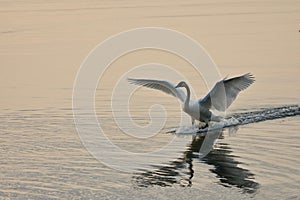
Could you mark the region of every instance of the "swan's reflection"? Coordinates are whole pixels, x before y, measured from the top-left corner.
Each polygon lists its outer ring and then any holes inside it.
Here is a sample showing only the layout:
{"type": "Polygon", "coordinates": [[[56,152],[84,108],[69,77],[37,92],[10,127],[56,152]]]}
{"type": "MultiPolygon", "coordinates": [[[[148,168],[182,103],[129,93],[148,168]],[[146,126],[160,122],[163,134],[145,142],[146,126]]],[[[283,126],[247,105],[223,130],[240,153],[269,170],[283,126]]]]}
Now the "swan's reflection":
{"type": "MultiPolygon", "coordinates": [[[[208,136],[199,135],[195,135],[192,142],[183,154],[183,157],[169,163],[163,166],[152,166],[155,170],[143,170],[133,176],[135,183],[138,187],[147,187],[152,185],[156,185],[164,187],[173,185],[174,183],[184,187],[188,187],[192,186],[192,179],[194,175],[193,163],[193,159],[199,159],[199,150],[201,153],[203,146],[208,145],[204,139],[208,136]]],[[[239,166],[240,162],[235,160],[236,156],[232,155],[232,151],[228,144],[224,143],[218,143],[217,147],[212,150],[210,148],[208,153],[201,161],[209,165],[215,166],[210,171],[215,174],[219,180],[219,184],[228,187],[236,187],[241,188],[243,192],[252,193],[256,191],[259,185],[258,183],[254,181],[254,174],[250,172],[250,171],[239,166]]],[[[210,134],[217,138],[221,139],[224,137],[222,131],[221,133],[215,132],[211,132],[205,135],[210,134]]],[[[212,146],[213,142],[208,143],[212,146]]]]}

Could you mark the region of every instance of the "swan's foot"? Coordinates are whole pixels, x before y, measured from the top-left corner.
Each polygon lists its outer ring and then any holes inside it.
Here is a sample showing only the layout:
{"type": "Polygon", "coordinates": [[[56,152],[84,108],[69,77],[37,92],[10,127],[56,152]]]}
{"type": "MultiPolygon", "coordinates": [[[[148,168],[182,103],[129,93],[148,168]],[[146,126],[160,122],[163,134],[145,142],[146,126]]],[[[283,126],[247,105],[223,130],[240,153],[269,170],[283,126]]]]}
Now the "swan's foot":
{"type": "Polygon", "coordinates": [[[203,122],[199,122],[199,129],[203,129],[208,128],[208,123],[203,122]]]}

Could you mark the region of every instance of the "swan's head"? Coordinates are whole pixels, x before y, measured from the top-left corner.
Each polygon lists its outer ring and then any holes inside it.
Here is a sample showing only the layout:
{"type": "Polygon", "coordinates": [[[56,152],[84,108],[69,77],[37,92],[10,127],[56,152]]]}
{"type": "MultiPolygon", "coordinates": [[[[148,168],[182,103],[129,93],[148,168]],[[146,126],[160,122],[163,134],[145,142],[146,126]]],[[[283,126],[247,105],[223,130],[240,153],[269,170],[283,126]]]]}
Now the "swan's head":
{"type": "Polygon", "coordinates": [[[178,83],[176,87],[175,85],[175,88],[182,87],[187,87],[187,84],[183,81],[182,81],[178,83]]]}

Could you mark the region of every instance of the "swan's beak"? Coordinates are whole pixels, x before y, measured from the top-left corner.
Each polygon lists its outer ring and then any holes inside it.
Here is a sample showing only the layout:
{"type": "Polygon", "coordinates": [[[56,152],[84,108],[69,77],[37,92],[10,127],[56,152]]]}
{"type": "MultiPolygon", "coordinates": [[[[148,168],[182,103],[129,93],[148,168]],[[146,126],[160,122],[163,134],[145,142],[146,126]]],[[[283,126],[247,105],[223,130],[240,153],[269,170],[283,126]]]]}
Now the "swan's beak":
{"type": "Polygon", "coordinates": [[[184,87],[184,82],[182,81],[178,83],[176,87],[175,85],[175,88],[184,87]]]}

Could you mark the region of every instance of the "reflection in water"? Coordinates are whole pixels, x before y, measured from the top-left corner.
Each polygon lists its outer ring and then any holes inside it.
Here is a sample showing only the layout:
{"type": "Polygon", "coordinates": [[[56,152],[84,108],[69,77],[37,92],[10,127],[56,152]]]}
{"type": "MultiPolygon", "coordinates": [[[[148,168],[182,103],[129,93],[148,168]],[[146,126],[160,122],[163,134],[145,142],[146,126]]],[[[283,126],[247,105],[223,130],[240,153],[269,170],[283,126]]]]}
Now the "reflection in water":
{"type": "Polygon", "coordinates": [[[220,184],[224,186],[235,186],[243,189],[243,192],[252,193],[256,191],[259,185],[258,183],[254,182],[254,174],[249,171],[238,166],[241,162],[235,160],[233,159],[237,156],[231,155],[230,147],[225,143],[221,143],[218,149],[214,150],[206,156],[203,160],[206,163],[214,166],[214,169],[210,169],[210,171],[216,174],[220,181],[220,184]]]}
{"type": "MultiPolygon", "coordinates": [[[[162,166],[151,166],[156,170],[142,170],[133,177],[135,184],[139,187],[146,187],[156,185],[164,187],[171,186],[174,184],[178,184],[183,187],[192,187],[192,179],[194,175],[193,164],[193,159],[199,159],[199,152],[204,143],[205,136],[201,135],[195,135],[192,142],[183,154],[183,157],[162,166]]],[[[241,188],[243,192],[250,193],[254,193],[260,185],[254,181],[254,174],[248,170],[238,166],[241,162],[235,160],[236,156],[232,155],[231,148],[225,143],[218,143],[218,146],[211,151],[205,157],[201,159],[204,163],[215,167],[209,171],[215,174],[219,180],[219,184],[226,187],[236,187],[241,188]]],[[[208,134],[213,134],[217,136],[216,138],[223,139],[223,133],[211,133],[208,134]]]]}

